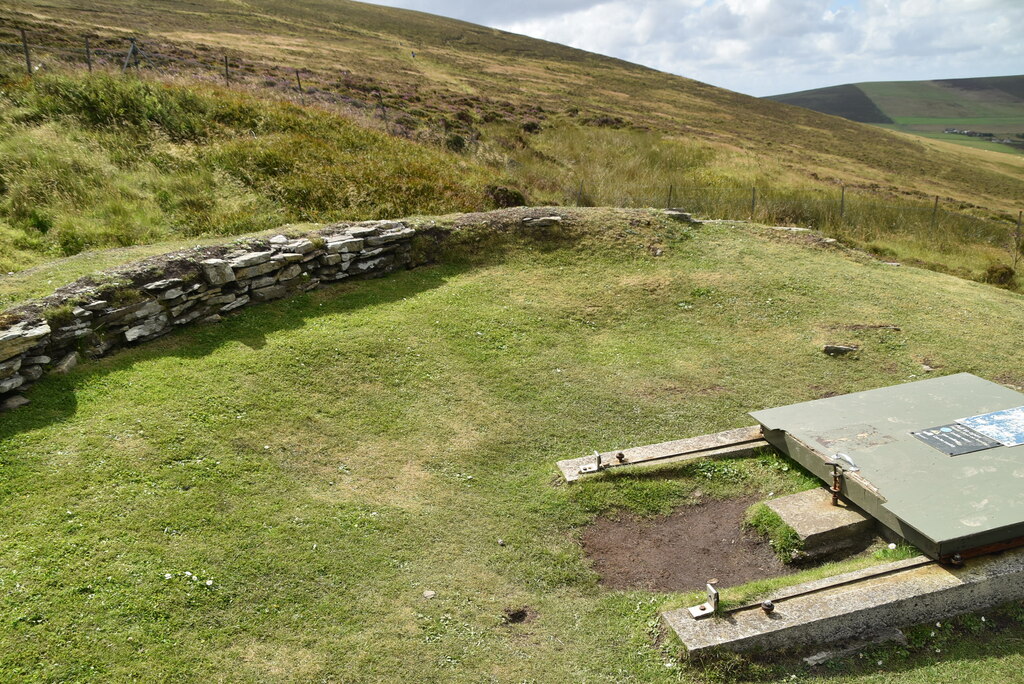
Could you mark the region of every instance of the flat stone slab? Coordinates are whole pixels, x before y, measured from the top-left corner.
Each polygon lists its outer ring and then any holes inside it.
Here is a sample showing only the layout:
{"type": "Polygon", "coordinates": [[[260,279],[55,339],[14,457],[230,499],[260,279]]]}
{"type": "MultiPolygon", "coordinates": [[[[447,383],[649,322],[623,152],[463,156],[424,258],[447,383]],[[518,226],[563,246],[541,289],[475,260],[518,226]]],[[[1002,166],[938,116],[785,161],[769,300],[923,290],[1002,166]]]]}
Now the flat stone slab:
{"type": "Polygon", "coordinates": [[[715,648],[737,651],[749,651],[791,648],[816,644],[834,644],[852,640],[869,640],[885,631],[980,610],[1002,603],[1024,598],[1024,548],[972,559],[960,568],[944,566],[923,556],[873,567],[781,590],[769,597],[775,605],[774,611],[766,615],[758,603],[723,612],[720,616],[697,620],[684,608],[663,613],[663,619],[679,636],[691,654],[715,648]]]}
{"type": "Polygon", "coordinates": [[[766,505],[797,533],[803,545],[803,551],[810,556],[820,556],[851,546],[873,535],[875,522],[858,508],[840,498],[838,505],[833,505],[831,492],[823,488],[816,488],[795,494],[767,501],[766,505]]]}
{"type": "Polygon", "coordinates": [[[666,463],[680,463],[705,458],[742,456],[769,445],[761,437],[760,426],[753,426],[728,430],[718,433],[655,444],[600,453],[599,457],[602,467],[589,470],[585,468],[597,464],[598,454],[559,461],[557,465],[567,482],[573,482],[589,472],[597,472],[616,467],[642,465],[658,465],[666,463]]]}

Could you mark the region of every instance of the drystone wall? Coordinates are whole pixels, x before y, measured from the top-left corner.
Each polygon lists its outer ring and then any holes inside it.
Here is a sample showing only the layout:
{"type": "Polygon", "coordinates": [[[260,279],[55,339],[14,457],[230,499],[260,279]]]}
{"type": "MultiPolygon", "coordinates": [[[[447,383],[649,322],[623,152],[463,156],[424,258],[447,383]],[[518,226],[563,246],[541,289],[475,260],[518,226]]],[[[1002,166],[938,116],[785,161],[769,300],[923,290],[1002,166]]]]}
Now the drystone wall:
{"type": "Polygon", "coordinates": [[[87,280],[44,300],[4,313],[9,322],[0,326],[0,410],[11,410],[29,402],[22,393],[47,373],[67,372],[83,358],[98,358],[123,347],[151,341],[183,325],[218,322],[222,316],[252,304],[282,298],[289,294],[314,289],[322,283],[351,278],[377,277],[411,264],[414,229],[401,222],[371,222],[352,225],[338,224],[306,237],[290,238],[285,235],[159,257],[107,275],[107,283],[87,280]]]}

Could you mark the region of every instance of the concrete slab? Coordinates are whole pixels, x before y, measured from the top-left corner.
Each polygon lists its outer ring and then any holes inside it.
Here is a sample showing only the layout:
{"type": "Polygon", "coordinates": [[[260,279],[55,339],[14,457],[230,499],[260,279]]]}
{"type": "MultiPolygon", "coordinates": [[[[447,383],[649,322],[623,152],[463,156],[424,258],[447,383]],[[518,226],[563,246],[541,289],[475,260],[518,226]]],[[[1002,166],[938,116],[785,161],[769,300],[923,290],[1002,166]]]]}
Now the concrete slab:
{"type": "Polygon", "coordinates": [[[716,433],[656,444],[630,448],[559,461],[557,465],[568,483],[576,481],[584,475],[622,466],[657,465],[668,463],[683,463],[704,458],[716,458],[744,456],[769,445],[762,437],[760,426],[751,426],[716,433]]]}
{"type": "Polygon", "coordinates": [[[893,629],[984,609],[1001,603],[1024,598],[1024,548],[970,560],[961,568],[946,567],[923,556],[878,566],[788,588],[769,597],[775,605],[774,611],[767,614],[756,604],[737,608],[710,619],[694,620],[685,608],[664,613],[662,618],[679,636],[691,654],[716,648],[737,651],[769,650],[870,639],[893,629]]]}
{"type": "Polygon", "coordinates": [[[831,492],[823,487],[767,501],[766,505],[797,533],[803,545],[801,558],[807,560],[824,557],[864,547],[874,536],[875,521],[862,512],[859,508],[841,499],[833,506],[831,492]]]}
{"type": "Polygon", "coordinates": [[[928,431],[940,431],[970,417],[1024,406],[1024,394],[966,373],[962,373],[754,412],[750,414],[763,425],[765,438],[827,484],[831,484],[835,455],[842,452],[859,470],[843,467],[842,495],[929,556],[940,559],[1015,540],[1024,536],[1024,446],[996,446],[952,455],[914,435],[928,431]]]}

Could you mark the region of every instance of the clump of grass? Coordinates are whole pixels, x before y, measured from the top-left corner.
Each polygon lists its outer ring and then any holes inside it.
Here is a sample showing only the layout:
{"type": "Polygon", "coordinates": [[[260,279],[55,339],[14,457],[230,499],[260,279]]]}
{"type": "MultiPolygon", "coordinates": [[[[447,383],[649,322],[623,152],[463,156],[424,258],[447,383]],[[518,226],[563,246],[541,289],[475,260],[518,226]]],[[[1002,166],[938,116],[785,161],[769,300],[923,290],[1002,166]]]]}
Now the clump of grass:
{"type": "Polygon", "coordinates": [[[745,526],[765,536],[778,557],[785,563],[789,563],[799,556],[803,545],[797,533],[776,513],[763,503],[759,502],[748,509],[744,522],[745,526]]]}

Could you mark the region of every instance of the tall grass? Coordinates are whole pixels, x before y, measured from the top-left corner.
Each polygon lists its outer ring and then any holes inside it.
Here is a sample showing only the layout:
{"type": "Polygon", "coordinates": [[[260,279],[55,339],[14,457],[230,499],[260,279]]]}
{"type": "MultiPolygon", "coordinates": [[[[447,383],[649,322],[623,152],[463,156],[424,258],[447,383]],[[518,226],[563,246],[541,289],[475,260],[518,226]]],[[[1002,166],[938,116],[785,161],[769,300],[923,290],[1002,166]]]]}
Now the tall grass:
{"type": "Polygon", "coordinates": [[[265,229],[284,222],[355,220],[489,208],[484,188],[496,178],[496,173],[452,154],[361,127],[343,117],[321,110],[262,100],[216,87],[190,88],[110,75],[43,75],[29,82],[0,73],[0,236],[0,270],[18,269],[48,257],[71,255],[92,248],[132,245],[183,237],[238,234],[265,229]]]}
{"type": "Polygon", "coordinates": [[[796,180],[771,164],[743,164],[730,150],[655,132],[558,125],[530,137],[508,126],[493,127],[476,153],[483,162],[506,167],[522,186],[530,189],[532,202],[586,206],[663,207],[673,205],[707,218],[751,220],[772,225],[800,226],[815,229],[883,256],[973,278],[982,278],[992,264],[1013,262],[1010,247],[1014,225],[1011,216],[990,214],[979,216],[934,205],[929,199],[886,196],[849,189],[844,196],[841,186],[814,185],[796,180]]]}

